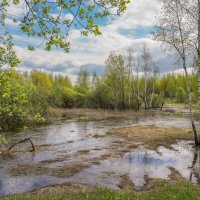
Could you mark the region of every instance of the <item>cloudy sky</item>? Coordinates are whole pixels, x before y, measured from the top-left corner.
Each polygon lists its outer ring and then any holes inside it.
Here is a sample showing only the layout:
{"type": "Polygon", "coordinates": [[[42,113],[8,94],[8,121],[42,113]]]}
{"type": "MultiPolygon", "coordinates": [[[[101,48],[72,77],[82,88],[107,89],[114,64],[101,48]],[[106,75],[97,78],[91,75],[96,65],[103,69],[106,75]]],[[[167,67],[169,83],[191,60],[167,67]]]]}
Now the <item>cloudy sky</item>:
{"type": "MultiPolygon", "coordinates": [[[[38,48],[32,52],[27,50],[27,43],[34,44],[40,44],[40,41],[36,38],[29,38],[21,34],[19,29],[17,28],[17,24],[14,24],[11,19],[7,19],[7,23],[13,34],[16,45],[14,46],[21,61],[19,68],[20,70],[41,69],[49,72],[64,73],[73,78],[78,74],[80,69],[84,67],[91,73],[95,72],[98,74],[103,74],[105,59],[108,57],[109,53],[113,51],[121,53],[125,55],[128,49],[131,49],[135,52],[139,52],[143,44],[146,43],[152,54],[154,60],[158,63],[161,72],[166,72],[174,69],[173,61],[168,55],[164,54],[160,47],[159,43],[152,40],[153,25],[155,21],[155,16],[159,13],[161,6],[160,0],[133,0],[124,14],[119,17],[112,18],[108,18],[101,24],[100,29],[103,35],[99,36],[94,36],[90,35],[87,37],[82,36],[78,30],[71,30],[69,38],[71,45],[71,49],[69,55],[59,50],[55,49],[50,52],[47,52],[41,48],[38,48]]],[[[20,9],[10,8],[9,12],[20,15],[22,11],[20,9]]]]}

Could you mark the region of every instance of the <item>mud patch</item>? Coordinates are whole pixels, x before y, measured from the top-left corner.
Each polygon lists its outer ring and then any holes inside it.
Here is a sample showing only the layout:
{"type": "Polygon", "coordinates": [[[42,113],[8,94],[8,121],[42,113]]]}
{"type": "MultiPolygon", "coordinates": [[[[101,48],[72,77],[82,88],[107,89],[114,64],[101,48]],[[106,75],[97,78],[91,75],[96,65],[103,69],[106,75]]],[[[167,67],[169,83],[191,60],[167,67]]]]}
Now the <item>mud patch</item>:
{"type": "Polygon", "coordinates": [[[90,150],[80,150],[76,153],[79,155],[83,155],[91,153],[90,152],[90,150]]]}
{"type": "Polygon", "coordinates": [[[41,161],[41,164],[49,164],[58,162],[62,162],[66,160],[66,159],[70,157],[68,156],[64,156],[66,157],[62,157],[58,158],[60,157],[57,158],[46,160],[41,161]]]}
{"type": "Polygon", "coordinates": [[[77,173],[78,173],[89,166],[81,163],[74,163],[76,164],[66,165],[59,168],[51,168],[45,167],[41,165],[31,165],[19,164],[14,167],[9,167],[8,169],[9,173],[13,176],[21,176],[40,175],[44,175],[56,177],[61,178],[66,178],[72,176],[77,173]]]}

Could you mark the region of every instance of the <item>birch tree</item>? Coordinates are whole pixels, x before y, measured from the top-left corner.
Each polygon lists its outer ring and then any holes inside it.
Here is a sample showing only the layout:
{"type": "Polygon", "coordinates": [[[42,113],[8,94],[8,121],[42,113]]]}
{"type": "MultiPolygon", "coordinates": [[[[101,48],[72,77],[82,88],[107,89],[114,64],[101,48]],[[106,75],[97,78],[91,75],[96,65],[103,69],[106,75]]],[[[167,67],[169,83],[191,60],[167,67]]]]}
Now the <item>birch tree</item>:
{"type": "Polygon", "coordinates": [[[143,100],[144,98],[145,111],[148,107],[148,99],[147,101],[148,93],[148,81],[150,76],[150,72],[152,67],[152,59],[149,49],[148,49],[146,44],[144,44],[141,52],[141,56],[142,68],[144,75],[144,96],[143,100]]]}
{"type": "MultiPolygon", "coordinates": [[[[184,9],[183,8],[180,3],[180,0],[163,0],[163,6],[162,11],[158,18],[156,25],[157,30],[156,31],[154,35],[154,39],[161,42],[165,50],[169,52],[173,51],[177,54],[177,58],[180,62],[185,73],[187,93],[188,97],[188,102],[190,118],[194,139],[196,145],[200,145],[199,137],[198,136],[193,118],[192,105],[192,100],[191,89],[188,76],[187,65],[188,58],[191,48],[190,50],[190,45],[192,30],[190,26],[186,23],[187,19],[187,16],[184,9]]],[[[186,4],[189,2],[186,0],[182,0],[181,2],[182,4],[186,4]]]]}
{"type": "Polygon", "coordinates": [[[153,101],[155,93],[155,83],[159,73],[159,67],[155,64],[157,63],[153,63],[153,70],[152,85],[152,91],[150,104],[152,108],[153,106],[153,101]]]}
{"type": "Polygon", "coordinates": [[[127,78],[128,86],[128,100],[129,108],[130,110],[133,106],[131,105],[134,103],[132,103],[134,99],[135,88],[134,85],[135,81],[134,80],[134,71],[135,59],[134,54],[132,50],[128,50],[128,80],[127,78]]]}
{"type": "Polygon", "coordinates": [[[139,71],[140,69],[140,57],[141,56],[137,55],[137,59],[135,68],[136,74],[135,86],[136,85],[135,95],[137,106],[137,110],[139,111],[141,104],[140,85],[139,71]]]}
{"type": "Polygon", "coordinates": [[[182,0],[177,0],[178,3],[180,7],[184,10],[186,17],[185,23],[186,23],[190,30],[190,37],[189,44],[193,51],[194,56],[195,54],[196,63],[198,78],[198,103],[199,113],[200,111],[200,0],[189,0],[186,2],[182,0]]]}

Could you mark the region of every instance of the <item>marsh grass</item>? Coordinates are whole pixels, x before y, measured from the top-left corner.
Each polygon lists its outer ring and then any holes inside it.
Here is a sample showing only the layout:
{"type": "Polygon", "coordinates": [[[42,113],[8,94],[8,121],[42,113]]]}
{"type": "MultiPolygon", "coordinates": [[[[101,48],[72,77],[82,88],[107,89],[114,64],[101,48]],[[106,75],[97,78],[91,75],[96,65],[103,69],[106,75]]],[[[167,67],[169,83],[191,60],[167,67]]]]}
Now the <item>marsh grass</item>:
{"type": "Polygon", "coordinates": [[[106,133],[112,135],[126,138],[130,141],[132,141],[135,143],[141,143],[150,149],[155,150],[160,146],[164,146],[170,149],[172,144],[176,143],[177,140],[193,140],[193,135],[191,129],[169,128],[162,128],[158,127],[151,125],[153,126],[140,126],[126,127],[113,129],[106,133]]]}

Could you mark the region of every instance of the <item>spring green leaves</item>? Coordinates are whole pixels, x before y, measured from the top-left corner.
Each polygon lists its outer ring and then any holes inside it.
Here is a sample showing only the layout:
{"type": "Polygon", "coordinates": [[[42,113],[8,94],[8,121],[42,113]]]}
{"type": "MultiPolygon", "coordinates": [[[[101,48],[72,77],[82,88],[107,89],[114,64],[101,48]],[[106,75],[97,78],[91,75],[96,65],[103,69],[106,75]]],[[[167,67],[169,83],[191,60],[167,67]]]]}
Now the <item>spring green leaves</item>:
{"type": "MultiPolygon", "coordinates": [[[[82,35],[87,36],[90,34],[97,36],[101,34],[98,23],[99,19],[103,20],[102,19],[112,14],[119,15],[125,11],[130,0],[87,0],[58,0],[54,1],[40,0],[25,0],[21,1],[17,0],[3,0],[0,4],[0,13],[1,11],[0,20],[2,26],[6,26],[5,19],[10,16],[11,13],[8,12],[10,6],[16,6],[16,8],[23,4],[25,8],[23,13],[19,16],[14,16],[13,20],[15,23],[19,22],[20,29],[30,37],[37,37],[42,39],[41,45],[45,44],[45,50],[50,51],[53,46],[63,49],[65,52],[69,52],[70,44],[68,38],[71,29],[79,29],[82,35]],[[70,18],[65,17],[68,15],[70,18]]],[[[32,51],[35,47],[28,44],[28,49],[32,51]]]]}
{"type": "MultiPolygon", "coordinates": [[[[6,139],[5,140],[5,136],[4,138],[1,134],[0,137],[0,144],[7,144],[8,143],[6,139]]],[[[0,153],[1,153],[1,152],[0,151],[0,153]]]]}

